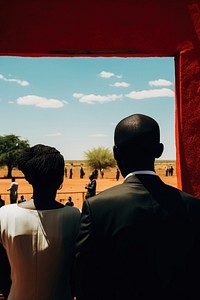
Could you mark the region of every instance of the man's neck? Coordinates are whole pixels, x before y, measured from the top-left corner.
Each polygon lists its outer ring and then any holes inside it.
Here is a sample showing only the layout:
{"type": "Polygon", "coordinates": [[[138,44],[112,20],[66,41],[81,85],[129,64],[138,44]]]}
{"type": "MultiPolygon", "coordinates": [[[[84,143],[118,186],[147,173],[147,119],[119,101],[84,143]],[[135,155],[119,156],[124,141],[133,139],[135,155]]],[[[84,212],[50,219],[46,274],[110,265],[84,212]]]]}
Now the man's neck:
{"type": "Polygon", "coordinates": [[[131,176],[136,175],[158,175],[154,172],[156,171],[148,170],[140,170],[138,171],[134,171],[127,174],[125,178],[126,179],[131,176]]]}

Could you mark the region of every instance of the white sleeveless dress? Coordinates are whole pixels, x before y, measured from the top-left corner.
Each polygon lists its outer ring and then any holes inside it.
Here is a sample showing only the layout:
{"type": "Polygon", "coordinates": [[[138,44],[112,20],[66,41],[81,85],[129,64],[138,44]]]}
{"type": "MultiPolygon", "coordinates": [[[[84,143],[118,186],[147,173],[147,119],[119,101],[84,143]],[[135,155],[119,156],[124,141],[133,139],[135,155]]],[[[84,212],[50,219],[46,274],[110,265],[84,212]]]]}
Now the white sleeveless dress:
{"type": "Polygon", "coordinates": [[[74,254],[75,240],[78,232],[80,219],[80,211],[76,208],[67,206],[62,208],[50,210],[42,210],[40,211],[22,208],[16,204],[11,204],[0,208],[0,241],[6,250],[11,267],[11,273],[12,284],[8,300],[69,300],[73,299],[70,286],[70,275],[74,254]]]}

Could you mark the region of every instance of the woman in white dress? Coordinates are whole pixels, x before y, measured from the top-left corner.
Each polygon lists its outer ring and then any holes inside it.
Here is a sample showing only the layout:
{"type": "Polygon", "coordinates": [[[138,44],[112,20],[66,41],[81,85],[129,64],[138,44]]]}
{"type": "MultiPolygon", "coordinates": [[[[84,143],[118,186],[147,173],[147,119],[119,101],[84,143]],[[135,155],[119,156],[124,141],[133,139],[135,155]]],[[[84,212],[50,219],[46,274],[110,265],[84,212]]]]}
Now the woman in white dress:
{"type": "Polygon", "coordinates": [[[17,204],[6,205],[0,209],[0,241],[5,249],[7,254],[11,269],[11,285],[8,300],[73,300],[73,293],[71,283],[71,277],[74,254],[74,250],[75,242],[79,227],[80,217],[80,210],[74,207],[65,206],[55,200],[57,190],[59,189],[63,182],[64,170],[64,157],[54,148],[38,144],[25,150],[18,160],[18,168],[24,173],[26,180],[33,186],[33,199],[17,204]]]}

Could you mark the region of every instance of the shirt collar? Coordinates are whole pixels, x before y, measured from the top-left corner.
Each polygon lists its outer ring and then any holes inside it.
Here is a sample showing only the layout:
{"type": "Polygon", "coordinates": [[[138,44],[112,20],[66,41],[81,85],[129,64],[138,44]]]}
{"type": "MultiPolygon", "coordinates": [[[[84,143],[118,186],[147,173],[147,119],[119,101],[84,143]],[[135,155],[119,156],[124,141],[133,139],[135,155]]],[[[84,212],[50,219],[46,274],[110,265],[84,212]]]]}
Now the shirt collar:
{"type": "Polygon", "coordinates": [[[139,171],[135,171],[130,173],[126,175],[125,180],[129,177],[133,175],[140,174],[153,175],[157,176],[157,175],[154,171],[148,170],[141,170],[139,171]]]}

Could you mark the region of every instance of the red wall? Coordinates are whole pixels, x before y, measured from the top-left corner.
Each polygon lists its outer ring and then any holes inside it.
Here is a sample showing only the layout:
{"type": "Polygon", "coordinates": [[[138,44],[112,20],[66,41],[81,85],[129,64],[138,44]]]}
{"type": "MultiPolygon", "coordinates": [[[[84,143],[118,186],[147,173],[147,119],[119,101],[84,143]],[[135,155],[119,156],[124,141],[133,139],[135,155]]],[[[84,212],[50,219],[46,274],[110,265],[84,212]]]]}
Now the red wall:
{"type": "Polygon", "coordinates": [[[142,57],[171,56],[175,57],[176,93],[176,136],[177,158],[178,187],[200,197],[200,182],[199,178],[200,154],[200,140],[199,136],[200,128],[200,0],[194,0],[108,0],[75,0],[71,1],[67,0],[7,0],[1,2],[0,13],[0,55],[43,56],[126,56],[142,57]]]}

